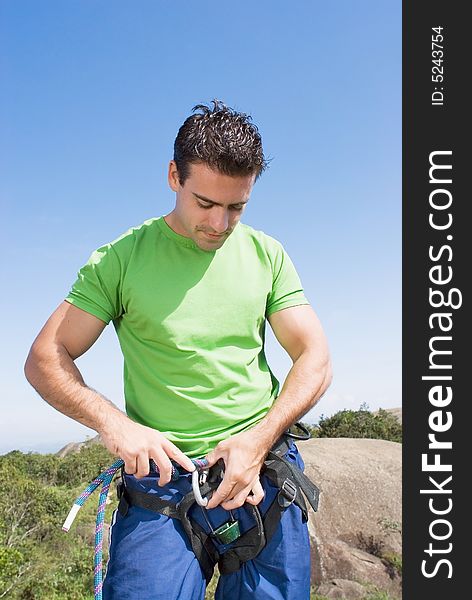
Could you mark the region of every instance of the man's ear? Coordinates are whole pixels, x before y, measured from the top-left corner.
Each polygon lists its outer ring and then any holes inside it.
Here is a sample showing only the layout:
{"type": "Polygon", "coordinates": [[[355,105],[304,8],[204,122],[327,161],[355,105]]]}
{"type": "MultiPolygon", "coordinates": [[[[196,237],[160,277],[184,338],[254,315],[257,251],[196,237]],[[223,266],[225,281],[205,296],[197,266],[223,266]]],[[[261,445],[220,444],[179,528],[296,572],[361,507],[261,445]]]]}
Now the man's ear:
{"type": "Polygon", "coordinates": [[[168,176],[168,182],[170,187],[174,192],[178,192],[181,186],[180,187],[179,177],[178,173],[177,166],[174,160],[169,161],[168,176]]]}

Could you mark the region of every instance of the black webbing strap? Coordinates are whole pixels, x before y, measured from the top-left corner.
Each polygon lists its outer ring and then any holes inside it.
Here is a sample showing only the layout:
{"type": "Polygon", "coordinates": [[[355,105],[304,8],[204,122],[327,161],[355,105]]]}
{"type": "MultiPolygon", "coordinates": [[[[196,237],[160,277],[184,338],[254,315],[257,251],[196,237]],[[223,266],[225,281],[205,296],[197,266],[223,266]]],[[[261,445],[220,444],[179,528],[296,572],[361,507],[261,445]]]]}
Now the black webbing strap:
{"type": "MultiPolygon", "coordinates": [[[[167,500],[163,500],[155,493],[150,492],[148,493],[140,491],[130,487],[125,484],[124,472],[122,468],[121,480],[117,486],[117,493],[120,501],[118,509],[122,516],[126,515],[130,505],[135,505],[168,516],[168,517],[181,519],[184,514],[186,514],[195,501],[193,490],[183,497],[179,503],[172,504],[167,500]]],[[[218,487],[221,481],[222,463],[216,463],[210,472],[211,474],[208,479],[200,488],[202,496],[206,496],[212,491],[218,487]]]]}
{"type": "Polygon", "coordinates": [[[163,500],[155,493],[147,493],[127,487],[121,481],[117,487],[117,491],[119,499],[118,510],[122,516],[126,516],[129,506],[134,505],[174,518],[179,518],[177,506],[169,503],[169,501],[163,500]]]}
{"type": "Polygon", "coordinates": [[[242,564],[256,557],[265,546],[269,538],[265,530],[264,523],[259,508],[246,502],[245,507],[251,513],[256,525],[245,533],[234,542],[232,543],[230,548],[221,555],[218,562],[220,573],[224,574],[233,572],[239,570],[242,564]]]}
{"type": "MultiPolygon", "coordinates": [[[[204,552],[199,555],[195,554],[204,574],[207,584],[209,583],[213,575],[214,568],[219,559],[219,554],[211,538],[211,535],[207,534],[203,528],[196,521],[192,521],[191,527],[193,530],[190,539],[191,541],[195,537],[199,539],[204,552]]],[[[193,544],[191,548],[195,551],[193,544]]]]}
{"type": "MultiPolygon", "coordinates": [[[[181,522],[191,544],[192,548],[201,567],[208,585],[212,577],[215,564],[218,562],[219,555],[209,536],[199,524],[194,521],[190,521],[188,514],[191,507],[196,501],[192,490],[184,496],[178,505],[178,518],[181,522]]],[[[213,489],[217,487],[219,483],[215,482],[213,489]]],[[[200,489],[211,486],[208,483],[200,489]]],[[[208,493],[209,490],[204,493],[208,493]]]]}
{"type": "MultiPolygon", "coordinates": [[[[286,480],[293,480],[297,487],[301,489],[303,493],[306,497],[314,511],[318,510],[320,492],[318,487],[295,465],[282,456],[270,451],[265,460],[263,474],[267,475],[275,484],[277,487],[281,488],[286,480]]],[[[298,505],[302,503],[303,499],[299,498],[298,493],[295,502],[298,505]]]]}

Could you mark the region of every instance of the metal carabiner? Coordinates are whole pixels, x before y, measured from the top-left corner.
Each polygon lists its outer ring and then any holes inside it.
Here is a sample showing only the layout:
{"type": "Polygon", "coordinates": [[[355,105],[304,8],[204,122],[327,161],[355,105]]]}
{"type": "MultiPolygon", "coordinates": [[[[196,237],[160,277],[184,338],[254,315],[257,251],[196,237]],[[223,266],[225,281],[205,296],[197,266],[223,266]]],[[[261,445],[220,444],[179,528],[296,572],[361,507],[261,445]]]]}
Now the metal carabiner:
{"type": "Polygon", "coordinates": [[[202,496],[200,490],[200,486],[204,484],[206,481],[209,473],[209,469],[204,467],[208,465],[208,463],[204,458],[199,461],[202,465],[196,465],[196,469],[192,473],[192,487],[195,498],[196,503],[202,507],[206,507],[208,503],[208,498],[202,496]]]}

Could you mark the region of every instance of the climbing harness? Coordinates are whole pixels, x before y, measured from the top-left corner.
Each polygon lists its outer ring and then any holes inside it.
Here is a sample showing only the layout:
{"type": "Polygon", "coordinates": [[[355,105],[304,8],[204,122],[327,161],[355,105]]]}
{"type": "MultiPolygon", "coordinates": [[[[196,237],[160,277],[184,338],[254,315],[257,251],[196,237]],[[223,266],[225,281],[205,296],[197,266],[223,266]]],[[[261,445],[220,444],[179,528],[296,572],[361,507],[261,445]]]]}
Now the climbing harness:
{"type": "MultiPolygon", "coordinates": [[[[214,529],[208,518],[206,508],[208,497],[220,484],[224,474],[224,465],[222,459],[209,469],[207,459],[191,459],[196,468],[192,473],[192,489],[176,504],[161,498],[156,494],[150,494],[131,488],[123,476],[117,486],[119,502],[118,511],[125,517],[130,506],[137,506],[180,520],[208,584],[217,563],[221,574],[234,572],[241,568],[242,564],[256,557],[270,540],[275,531],[284,511],[293,503],[301,509],[304,522],[308,521],[308,512],[304,495],[313,509],[317,512],[319,501],[319,490],[298,467],[283,456],[290,447],[289,438],[305,440],[311,436],[303,425],[296,423],[303,435],[296,434],[289,431],[285,432],[267,455],[261,471],[279,491],[263,517],[258,507],[246,502],[244,506],[256,525],[241,534],[239,522],[229,510],[230,520],[214,529]],[[189,516],[189,511],[195,504],[199,505],[205,521],[209,528],[209,533],[196,521],[189,516]],[[218,550],[215,542],[224,546],[218,550]]],[[[80,508],[95,490],[102,485],[99,497],[95,533],[94,568],[94,600],[102,600],[103,574],[103,534],[105,507],[111,482],[119,470],[124,471],[124,463],[121,459],[116,461],[92,482],[76,500],[63,526],[63,531],[68,531],[80,508]]],[[[182,473],[189,473],[174,462],[171,481],[176,481],[182,473]]],[[[155,462],[150,460],[151,471],[158,472],[155,462]]]]}

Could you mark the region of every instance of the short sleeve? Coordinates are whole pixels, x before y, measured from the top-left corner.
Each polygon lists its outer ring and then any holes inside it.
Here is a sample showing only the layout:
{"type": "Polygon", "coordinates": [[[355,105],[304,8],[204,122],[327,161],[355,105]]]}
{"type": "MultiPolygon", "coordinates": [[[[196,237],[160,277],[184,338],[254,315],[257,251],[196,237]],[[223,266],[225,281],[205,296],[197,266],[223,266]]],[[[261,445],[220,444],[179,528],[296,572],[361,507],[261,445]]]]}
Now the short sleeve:
{"type": "Polygon", "coordinates": [[[266,317],[282,309],[293,306],[310,304],[305,296],[300,279],[290,258],[282,246],[278,244],[272,263],[273,269],[273,275],[272,290],[268,297],[266,308],[266,317]]]}
{"type": "Polygon", "coordinates": [[[85,266],[80,269],[77,279],[73,285],[70,292],[66,298],[66,301],[87,312],[92,314],[106,323],[119,317],[123,313],[121,297],[121,266],[119,258],[112,245],[108,244],[97,250],[92,254],[85,266]]]}

